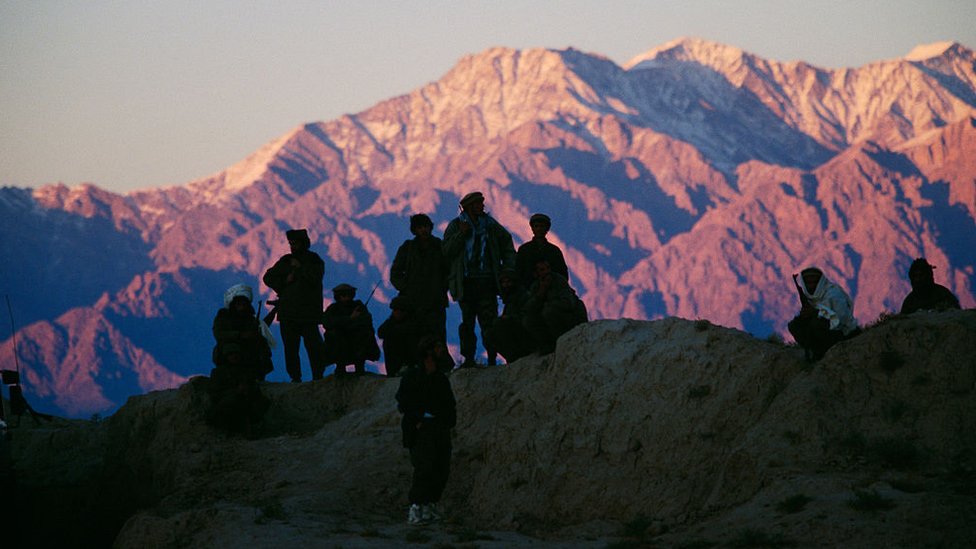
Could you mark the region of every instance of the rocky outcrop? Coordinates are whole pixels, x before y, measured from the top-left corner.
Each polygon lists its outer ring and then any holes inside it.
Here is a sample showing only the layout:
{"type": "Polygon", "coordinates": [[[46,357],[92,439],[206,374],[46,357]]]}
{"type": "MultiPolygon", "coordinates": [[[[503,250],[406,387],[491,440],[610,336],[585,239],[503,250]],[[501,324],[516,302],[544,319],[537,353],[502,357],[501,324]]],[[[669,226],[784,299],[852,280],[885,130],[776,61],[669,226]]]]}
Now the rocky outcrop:
{"type": "Polygon", "coordinates": [[[101,525],[98,541],[116,535],[115,547],[263,546],[385,546],[416,542],[476,541],[480,547],[541,546],[605,546],[610,541],[670,547],[698,543],[790,543],[801,546],[964,546],[976,516],[976,310],[891,317],[832,349],[822,361],[808,365],[798,349],[699,320],[597,321],[580,326],[561,338],[554,355],[531,356],[504,367],[457,371],[450,377],[459,403],[452,475],[445,498],[449,521],[438,527],[407,529],[403,515],[410,473],[394,403],[397,380],[375,377],[263,386],[273,405],[263,423],[247,438],[227,437],[203,424],[207,378],[194,378],[180,388],[133,397],[108,420],[33,426],[25,419],[11,440],[20,494],[36,494],[22,520],[47,523],[47,528],[24,528],[47,541],[83,541],[80,523],[101,525]],[[61,522],[70,509],[78,519],[61,522]],[[52,506],[55,516],[35,512],[52,506]]]}

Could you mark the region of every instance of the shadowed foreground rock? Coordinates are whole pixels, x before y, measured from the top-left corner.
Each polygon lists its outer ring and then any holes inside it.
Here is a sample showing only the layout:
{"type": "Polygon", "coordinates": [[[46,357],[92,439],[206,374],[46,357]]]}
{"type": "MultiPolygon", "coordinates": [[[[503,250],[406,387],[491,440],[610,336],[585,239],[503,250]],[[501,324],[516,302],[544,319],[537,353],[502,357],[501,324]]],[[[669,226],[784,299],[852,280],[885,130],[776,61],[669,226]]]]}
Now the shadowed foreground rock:
{"type": "Polygon", "coordinates": [[[560,340],[555,355],[526,358],[506,367],[456,371],[451,378],[459,404],[454,466],[445,499],[448,520],[441,525],[410,529],[403,522],[410,471],[393,399],[398,382],[377,377],[264,386],[273,403],[267,418],[251,439],[229,438],[202,424],[206,378],[195,378],[179,389],[134,397],[110,419],[99,423],[62,421],[34,428],[26,418],[10,442],[17,472],[18,515],[29,542],[126,547],[275,546],[381,547],[408,544],[472,543],[478,547],[639,545],[964,546],[971,542],[976,518],[976,310],[895,317],[832,349],[820,363],[806,365],[799,350],[699,320],[598,321],[576,328],[560,340]]]}

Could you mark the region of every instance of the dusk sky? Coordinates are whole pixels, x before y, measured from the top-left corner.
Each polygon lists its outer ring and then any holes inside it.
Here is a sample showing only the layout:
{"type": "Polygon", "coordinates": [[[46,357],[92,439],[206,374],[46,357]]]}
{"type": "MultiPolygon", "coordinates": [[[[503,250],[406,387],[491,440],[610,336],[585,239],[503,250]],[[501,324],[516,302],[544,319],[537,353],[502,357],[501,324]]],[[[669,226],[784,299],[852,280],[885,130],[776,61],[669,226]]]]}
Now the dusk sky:
{"type": "Polygon", "coordinates": [[[182,183],[216,173],[298,125],[354,113],[440,78],[462,57],[491,47],[577,49],[605,56],[620,64],[647,50],[684,35],[732,45],[778,61],[803,60],[822,67],[854,67],[907,54],[915,45],[949,40],[976,48],[976,0],[802,1],[476,1],[204,1],[0,1],[0,186],[34,187],[59,181],[69,185],[90,182],[117,192],[182,183]]]}

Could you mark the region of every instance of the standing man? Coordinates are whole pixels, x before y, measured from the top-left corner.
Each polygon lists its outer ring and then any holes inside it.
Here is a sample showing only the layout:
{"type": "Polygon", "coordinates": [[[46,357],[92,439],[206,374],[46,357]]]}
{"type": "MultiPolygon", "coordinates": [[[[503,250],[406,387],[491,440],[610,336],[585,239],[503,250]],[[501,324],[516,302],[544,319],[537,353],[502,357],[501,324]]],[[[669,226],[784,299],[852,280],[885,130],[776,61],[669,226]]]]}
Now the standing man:
{"type": "Polygon", "coordinates": [[[408,496],[410,504],[408,512],[408,523],[415,524],[439,519],[440,515],[436,506],[444,490],[449,474],[452,448],[450,431],[456,424],[456,402],[449,380],[440,367],[447,355],[445,344],[431,337],[424,337],[418,345],[419,364],[405,369],[396,397],[399,411],[403,414],[401,423],[404,447],[409,449],[411,462],[414,468],[412,483],[408,496]]]}
{"type": "Polygon", "coordinates": [[[446,342],[446,309],[448,305],[447,288],[446,265],[442,249],[442,240],[432,235],[433,223],[426,214],[421,213],[410,216],[410,231],[415,237],[404,242],[397,251],[390,270],[390,282],[412,309],[413,321],[417,323],[421,334],[428,334],[446,342]]]}
{"type": "Polygon", "coordinates": [[[277,316],[279,320],[287,372],[293,382],[301,382],[301,363],[299,353],[299,344],[303,340],[310,366],[313,380],[322,378],[325,366],[320,357],[322,337],[318,327],[323,311],[322,302],[324,263],[320,256],[310,250],[310,241],[306,229],[295,229],[285,232],[291,252],[281,257],[263,276],[263,282],[278,294],[277,316]]]}
{"type": "Polygon", "coordinates": [[[529,222],[533,238],[519,247],[516,256],[516,268],[522,285],[526,288],[530,287],[534,281],[535,267],[538,261],[543,260],[547,261],[550,266],[551,271],[568,281],[568,268],[565,262],[564,257],[559,247],[547,240],[547,235],[551,228],[551,218],[542,212],[531,215],[529,222]]]}
{"type": "Polygon", "coordinates": [[[488,365],[495,365],[497,353],[490,339],[485,337],[498,314],[497,296],[499,291],[498,277],[502,267],[515,267],[515,253],[511,234],[489,215],[485,212],[484,195],[480,192],[473,192],[464,196],[460,202],[461,214],[449,223],[444,234],[444,251],[448,264],[448,285],[451,296],[461,306],[462,320],[459,328],[460,350],[464,358],[461,367],[472,367],[476,365],[475,358],[477,343],[474,327],[476,319],[480,326],[483,344],[488,356],[488,365]]]}

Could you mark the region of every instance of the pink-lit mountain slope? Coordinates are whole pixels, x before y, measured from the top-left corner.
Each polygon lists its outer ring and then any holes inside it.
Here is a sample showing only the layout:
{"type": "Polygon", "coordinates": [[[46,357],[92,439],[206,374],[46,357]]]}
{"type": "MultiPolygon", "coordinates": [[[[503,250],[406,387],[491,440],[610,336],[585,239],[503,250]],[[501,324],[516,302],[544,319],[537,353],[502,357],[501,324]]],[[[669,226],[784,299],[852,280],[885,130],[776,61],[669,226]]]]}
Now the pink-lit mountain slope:
{"type": "MultiPolygon", "coordinates": [[[[919,49],[905,58],[838,70],[767,60],[726,45],[682,39],[648,51],[621,67],[601,56],[575,51],[493,49],[464,58],[438,81],[357,114],[297,127],[219,174],[180,186],[116,195],[92,186],[0,190],[0,209],[2,277],[0,283],[12,296],[22,346],[48,349],[24,358],[31,393],[46,406],[63,409],[61,402],[90,402],[71,414],[111,410],[135,390],[167,386],[186,376],[209,372],[210,324],[224,288],[242,280],[260,288],[259,277],[285,249],[283,230],[308,226],[315,250],[326,259],[326,288],[345,281],[360,288],[362,298],[381,280],[370,306],[377,323],[385,319],[392,290],[386,280],[392,255],[408,234],[407,217],[416,212],[428,212],[442,232],[464,192],[483,190],[491,213],[512,231],[518,244],[530,237],[527,216],[541,210],[554,218],[552,240],[564,249],[575,286],[586,302],[592,318],[701,317],[757,334],[782,333],[796,306],[790,273],[817,264],[855,297],[855,313],[863,323],[898,308],[909,287],[904,273],[913,258],[924,255],[937,266],[936,276],[970,308],[976,301],[976,54],[955,42],[919,49]],[[123,343],[93,345],[90,323],[96,318],[123,343]],[[95,373],[112,360],[129,373],[113,379],[95,373]],[[67,360],[85,347],[99,350],[77,365],[67,360]],[[90,384],[63,381],[88,367],[90,384]],[[62,339],[40,335],[59,331],[62,339]]],[[[274,379],[283,379],[280,354],[274,379]]],[[[12,356],[8,340],[0,356],[12,356]]]]}

